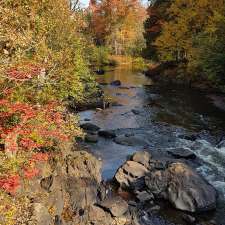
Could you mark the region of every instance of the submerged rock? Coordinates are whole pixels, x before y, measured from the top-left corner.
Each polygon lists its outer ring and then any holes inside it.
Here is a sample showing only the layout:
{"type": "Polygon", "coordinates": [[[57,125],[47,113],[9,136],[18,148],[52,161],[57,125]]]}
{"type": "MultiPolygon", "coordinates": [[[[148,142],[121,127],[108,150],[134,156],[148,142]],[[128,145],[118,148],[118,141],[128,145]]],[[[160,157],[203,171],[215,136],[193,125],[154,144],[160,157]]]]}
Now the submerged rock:
{"type": "Polygon", "coordinates": [[[119,80],[115,80],[114,82],[113,80],[110,84],[114,86],[120,86],[121,85],[121,81],[119,80]]]}
{"type": "Polygon", "coordinates": [[[196,155],[191,151],[185,148],[171,148],[173,149],[168,149],[167,152],[175,158],[179,159],[183,158],[184,159],[195,159],[196,157],[196,155]]]}
{"type": "Polygon", "coordinates": [[[116,136],[115,132],[110,130],[101,130],[98,132],[99,136],[106,138],[115,138],[116,136]]]}
{"type": "Polygon", "coordinates": [[[224,140],[220,142],[217,146],[217,148],[225,148],[225,140],[224,140]]]}
{"type": "Polygon", "coordinates": [[[98,136],[95,134],[86,134],[85,137],[85,141],[89,143],[97,143],[98,141],[98,136]]]}
{"type": "Polygon", "coordinates": [[[121,135],[119,136],[114,139],[114,142],[121,145],[134,146],[144,146],[149,144],[148,142],[143,136],[139,135],[133,136],[134,135],[127,136],[125,135],[121,135]]]}
{"type": "Polygon", "coordinates": [[[86,131],[95,132],[99,130],[100,130],[100,126],[99,128],[97,125],[90,123],[85,123],[79,126],[86,131]]]}
{"type": "Polygon", "coordinates": [[[96,74],[100,75],[104,75],[105,74],[105,70],[101,69],[98,69],[94,71],[96,74]]]}
{"type": "Polygon", "coordinates": [[[141,114],[141,110],[136,109],[132,109],[131,112],[136,115],[137,115],[141,114]]]}

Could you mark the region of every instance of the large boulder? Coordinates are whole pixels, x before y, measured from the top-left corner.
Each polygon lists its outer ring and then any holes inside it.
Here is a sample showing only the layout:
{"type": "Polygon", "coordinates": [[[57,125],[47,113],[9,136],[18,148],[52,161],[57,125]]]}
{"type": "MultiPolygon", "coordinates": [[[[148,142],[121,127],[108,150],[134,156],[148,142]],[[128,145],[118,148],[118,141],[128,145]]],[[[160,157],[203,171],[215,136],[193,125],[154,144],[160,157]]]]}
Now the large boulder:
{"type": "Polygon", "coordinates": [[[116,182],[117,181],[120,185],[121,187],[132,188],[138,189],[143,187],[144,183],[144,176],[149,172],[147,168],[141,164],[137,162],[131,161],[127,161],[126,163],[119,168],[115,175],[116,182]]]}
{"type": "Polygon", "coordinates": [[[168,198],[171,203],[177,208],[183,210],[192,212],[205,211],[213,209],[216,207],[216,190],[199,175],[192,169],[188,166],[182,163],[173,163],[168,167],[167,171],[169,179],[168,187],[167,192],[168,190],[168,198]]]}
{"type": "Polygon", "coordinates": [[[216,192],[214,188],[191,168],[185,164],[180,162],[170,164],[165,170],[161,170],[152,171],[145,177],[145,181],[147,186],[149,190],[158,197],[163,197],[161,198],[167,199],[178,209],[190,212],[194,212],[205,211],[213,209],[216,207],[216,192]]]}
{"type": "Polygon", "coordinates": [[[67,156],[66,159],[66,172],[69,177],[74,177],[75,179],[82,178],[88,178],[93,179],[98,183],[100,184],[101,180],[101,162],[98,160],[91,154],[85,151],[76,151],[72,154],[67,156]]]}

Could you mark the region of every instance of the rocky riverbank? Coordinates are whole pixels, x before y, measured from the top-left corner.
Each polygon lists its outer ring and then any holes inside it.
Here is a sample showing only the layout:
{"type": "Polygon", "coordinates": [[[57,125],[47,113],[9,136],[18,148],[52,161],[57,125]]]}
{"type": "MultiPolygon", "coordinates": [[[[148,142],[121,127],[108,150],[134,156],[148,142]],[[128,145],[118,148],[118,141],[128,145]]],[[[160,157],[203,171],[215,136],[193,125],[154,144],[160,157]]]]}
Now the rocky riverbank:
{"type": "Polygon", "coordinates": [[[62,155],[53,157],[51,159],[48,163],[40,164],[39,167],[42,170],[37,179],[33,179],[28,186],[20,191],[21,195],[26,195],[27,200],[27,208],[22,210],[27,211],[17,219],[16,224],[47,225],[73,225],[71,224],[82,225],[90,224],[97,225],[123,225],[132,220],[132,217],[128,209],[128,204],[121,197],[112,195],[109,187],[101,180],[101,162],[88,152],[84,151],[77,151],[73,148],[67,146],[64,150],[62,155]]]}

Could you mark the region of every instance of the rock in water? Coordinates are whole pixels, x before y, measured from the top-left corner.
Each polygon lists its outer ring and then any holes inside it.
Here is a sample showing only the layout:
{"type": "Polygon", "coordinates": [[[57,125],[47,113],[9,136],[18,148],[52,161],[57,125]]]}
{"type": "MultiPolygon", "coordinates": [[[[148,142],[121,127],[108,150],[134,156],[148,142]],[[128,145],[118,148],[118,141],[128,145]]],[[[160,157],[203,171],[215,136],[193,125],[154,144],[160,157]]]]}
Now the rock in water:
{"type": "Polygon", "coordinates": [[[99,203],[100,206],[108,211],[115,217],[119,217],[126,213],[128,210],[128,206],[127,202],[120,197],[121,196],[117,196],[105,200],[99,203]]]}
{"type": "Polygon", "coordinates": [[[182,158],[187,159],[195,159],[196,157],[196,155],[191,151],[185,148],[173,148],[166,151],[175,158],[180,159],[182,158]]]}
{"type": "Polygon", "coordinates": [[[115,138],[116,136],[115,132],[114,131],[106,130],[101,130],[98,132],[99,136],[106,138],[110,138],[108,139],[112,138],[115,138]]]}
{"type": "Polygon", "coordinates": [[[86,131],[92,132],[96,132],[96,131],[100,130],[100,126],[99,128],[97,125],[90,123],[85,123],[79,126],[86,131]]]}
{"type": "Polygon", "coordinates": [[[225,148],[225,140],[224,140],[220,142],[217,146],[217,148],[225,148]]]}
{"type": "Polygon", "coordinates": [[[168,168],[163,171],[156,171],[149,173],[149,175],[145,177],[145,181],[147,186],[152,193],[163,198],[167,199],[178,209],[190,212],[196,212],[212,210],[216,207],[216,192],[214,188],[209,184],[199,175],[192,169],[184,163],[177,162],[169,165],[168,168]]]}
{"type": "Polygon", "coordinates": [[[187,211],[194,212],[205,211],[214,209],[216,206],[216,192],[214,188],[204,180],[204,179],[188,166],[182,163],[172,163],[167,170],[169,178],[168,189],[168,198],[171,203],[175,205],[176,208],[187,211]]]}
{"type": "Polygon", "coordinates": [[[116,81],[112,81],[111,84],[111,85],[116,86],[120,86],[121,85],[121,81],[119,80],[114,80],[116,81]]]}
{"type": "Polygon", "coordinates": [[[144,137],[141,135],[131,136],[121,135],[119,136],[114,139],[114,142],[121,145],[132,146],[144,146],[149,144],[145,137],[144,137]]]}
{"type": "Polygon", "coordinates": [[[91,143],[97,143],[98,141],[98,136],[94,134],[86,134],[85,139],[86,142],[91,143]]]}
{"type": "Polygon", "coordinates": [[[137,152],[132,156],[132,160],[143,165],[147,168],[149,166],[149,162],[151,158],[151,157],[150,153],[149,153],[145,151],[139,151],[141,152],[137,152]]]}
{"type": "Polygon", "coordinates": [[[132,161],[127,161],[126,163],[119,168],[115,175],[116,182],[117,181],[120,185],[122,187],[133,188],[138,189],[144,186],[144,177],[145,175],[148,171],[149,170],[139,163],[132,161]]]}

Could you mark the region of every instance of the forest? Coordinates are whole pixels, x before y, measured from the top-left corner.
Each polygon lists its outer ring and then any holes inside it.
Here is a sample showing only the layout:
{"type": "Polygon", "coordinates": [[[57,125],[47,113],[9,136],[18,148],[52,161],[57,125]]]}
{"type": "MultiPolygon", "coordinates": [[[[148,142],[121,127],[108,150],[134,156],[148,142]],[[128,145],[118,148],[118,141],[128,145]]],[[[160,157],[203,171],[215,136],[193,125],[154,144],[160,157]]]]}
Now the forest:
{"type": "Polygon", "coordinates": [[[225,90],[225,1],[195,0],[90,0],[87,5],[84,1],[74,0],[1,0],[0,5],[0,210],[0,225],[160,225],[179,224],[224,225],[225,181],[225,132],[224,128],[225,90]]]}

